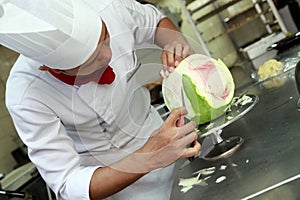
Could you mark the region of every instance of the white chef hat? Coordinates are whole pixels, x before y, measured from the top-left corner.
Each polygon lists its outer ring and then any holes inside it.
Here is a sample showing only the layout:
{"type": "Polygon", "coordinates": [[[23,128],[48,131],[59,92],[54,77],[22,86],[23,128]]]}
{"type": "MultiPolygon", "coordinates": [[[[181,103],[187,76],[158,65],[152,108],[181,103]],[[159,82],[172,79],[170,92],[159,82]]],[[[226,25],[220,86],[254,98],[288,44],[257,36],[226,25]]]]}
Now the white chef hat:
{"type": "Polygon", "coordinates": [[[27,57],[37,61],[52,68],[65,70],[77,67],[86,61],[92,54],[96,48],[101,33],[102,27],[101,19],[97,12],[82,0],[31,0],[27,1],[23,0],[0,0],[0,44],[17,52],[27,57]]]}

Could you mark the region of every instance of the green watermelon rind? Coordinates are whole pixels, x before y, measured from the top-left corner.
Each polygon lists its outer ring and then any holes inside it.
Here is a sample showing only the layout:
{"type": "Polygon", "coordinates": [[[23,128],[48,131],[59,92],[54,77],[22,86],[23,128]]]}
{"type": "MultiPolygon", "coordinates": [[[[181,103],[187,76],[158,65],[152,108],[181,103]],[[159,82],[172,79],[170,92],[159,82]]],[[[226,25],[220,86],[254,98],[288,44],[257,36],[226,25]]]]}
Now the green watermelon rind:
{"type": "Polygon", "coordinates": [[[191,117],[191,120],[194,121],[199,124],[204,124],[213,120],[224,114],[224,113],[228,107],[230,105],[231,101],[229,103],[218,108],[211,108],[211,106],[206,102],[208,102],[206,98],[198,94],[195,94],[196,88],[196,86],[188,75],[184,74],[182,74],[182,84],[185,93],[190,102],[191,105],[195,113],[200,113],[202,114],[191,117]]]}

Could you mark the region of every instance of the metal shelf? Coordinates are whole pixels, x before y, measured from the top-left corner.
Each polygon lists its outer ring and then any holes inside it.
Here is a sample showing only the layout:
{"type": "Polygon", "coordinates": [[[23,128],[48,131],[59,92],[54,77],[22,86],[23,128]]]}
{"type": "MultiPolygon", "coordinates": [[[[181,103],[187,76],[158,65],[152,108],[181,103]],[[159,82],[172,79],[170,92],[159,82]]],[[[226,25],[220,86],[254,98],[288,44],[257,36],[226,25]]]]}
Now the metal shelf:
{"type": "MultiPolygon", "coordinates": [[[[201,1],[197,0],[179,0],[183,11],[186,16],[191,24],[204,49],[205,49],[207,55],[211,56],[211,53],[208,48],[206,44],[213,42],[214,40],[227,34],[231,40],[238,54],[239,54],[239,50],[243,45],[239,36],[239,43],[236,37],[239,33],[244,31],[247,29],[247,25],[251,23],[253,27],[253,21],[258,21],[262,31],[265,27],[265,30],[260,33],[262,37],[275,32],[282,32],[287,34],[287,30],[279,15],[279,14],[272,0],[254,0],[249,1],[250,4],[252,1],[252,5],[240,10],[236,13],[231,16],[223,16],[225,11],[230,7],[235,6],[243,0],[234,0],[228,1],[224,4],[220,4],[223,2],[216,0],[211,0],[205,3],[201,3],[201,1]],[[201,30],[201,33],[198,29],[198,25],[208,20],[214,16],[218,16],[218,17],[223,25],[224,29],[225,30],[218,33],[210,38],[203,39],[203,32],[206,30],[201,30]],[[208,12],[197,18],[194,16],[203,10],[209,8],[209,6],[213,6],[214,9],[208,12]]],[[[245,40],[249,41],[253,41],[257,38],[257,34],[256,34],[245,40]],[[254,36],[253,40],[250,38],[254,36]]]]}
{"type": "Polygon", "coordinates": [[[209,43],[218,38],[226,34],[228,34],[242,27],[255,19],[259,18],[259,15],[257,14],[255,15],[254,15],[245,19],[239,23],[229,28],[225,29],[225,31],[221,33],[216,36],[215,36],[209,40],[205,41],[208,43],[209,43]]]}
{"type": "MultiPolygon", "coordinates": [[[[219,13],[233,5],[243,0],[231,0],[233,1],[229,1],[229,3],[223,5],[217,8],[213,11],[207,14],[206,14],[200,18],[195,21],[196,24],[197,22],[197,24],[202,22],[219,13]]],[[[214,0],[213,2],[215,2],[214,0]]]]}

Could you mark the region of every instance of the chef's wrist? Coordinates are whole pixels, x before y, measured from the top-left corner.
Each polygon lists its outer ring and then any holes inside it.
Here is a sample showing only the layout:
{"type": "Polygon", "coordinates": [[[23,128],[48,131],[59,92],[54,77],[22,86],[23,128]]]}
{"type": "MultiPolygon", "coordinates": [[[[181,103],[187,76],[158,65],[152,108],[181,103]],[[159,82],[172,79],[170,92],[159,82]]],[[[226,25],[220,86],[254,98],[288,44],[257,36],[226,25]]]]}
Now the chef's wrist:
{"type": "Polygon", "coordinates": [[[110,167],[115,169],[121,171],[129,173],[146,174],[153,170],[157,168],[151,161],[150,155],[147,153],[143,153],[143,152],[138,150],[120,161],[110,166],[110,167]]]}

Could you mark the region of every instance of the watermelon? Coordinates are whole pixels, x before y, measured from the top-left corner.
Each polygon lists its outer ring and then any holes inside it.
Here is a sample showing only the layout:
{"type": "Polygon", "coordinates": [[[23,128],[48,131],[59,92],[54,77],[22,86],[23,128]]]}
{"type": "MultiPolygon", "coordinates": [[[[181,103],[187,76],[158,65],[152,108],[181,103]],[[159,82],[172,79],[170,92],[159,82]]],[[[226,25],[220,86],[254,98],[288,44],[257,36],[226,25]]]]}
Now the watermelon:
{"type": "Polygon", "coordinates": [[[164,78],[162,85],[162,92],[164,101],[168,109],[171,110],[175,108],[185,106],[188,112],[187,117],[199,124],[205,124],[217,118],[226,112],[234,96],[235,87],[233,78],[227,66],[222,61],[200,54],[193,54],[182,60],[173,72],[168,77],[164,78]]]}

